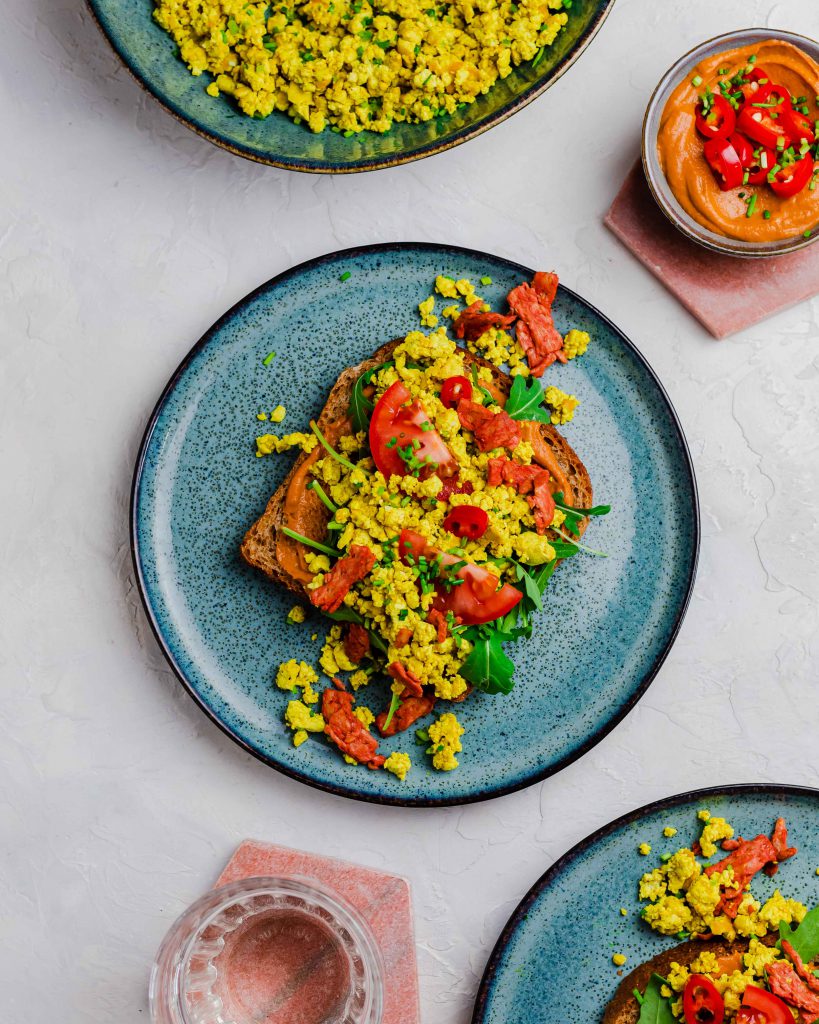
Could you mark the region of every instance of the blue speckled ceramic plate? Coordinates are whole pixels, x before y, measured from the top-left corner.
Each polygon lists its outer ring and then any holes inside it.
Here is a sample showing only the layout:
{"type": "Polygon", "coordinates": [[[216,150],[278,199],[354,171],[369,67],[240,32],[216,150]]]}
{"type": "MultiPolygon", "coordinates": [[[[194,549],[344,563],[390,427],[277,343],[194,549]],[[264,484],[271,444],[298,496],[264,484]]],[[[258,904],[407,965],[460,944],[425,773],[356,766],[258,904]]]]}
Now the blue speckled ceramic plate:
{"type": "MultiPolygon", "coordinates": [[[[302,626],[284,625],[293,597],[239,560],[239,542],[290,468],[290,456],[255,459],[256,411],[283,403],[288,409],[285,430],[302,429],[317,415],[341,370],[366,358],[383,343],[418,327],[417,303],[429,294],[436,274],[494,279],[482,292],[494,305],[533,271],[496,257],[447,246],[409,243],[349,250],[308,262],[268,282],[234,307],[195,346],[166,388],[149,423],[137,463],[132,500],[132,538],[137,576],[151,623],[174,670],[201,707],[240,744],[272,766],[320,788],[373,801],[409,804],[460,803],[499,795],[547,777],[589,749],[627,713],[654,677],[676,635],[692,588],[700,531],[692,466],[677,419],[657,379],[632,343],[586,301],[561,286],[554,308],[558,329],[587,329],[593,340],[585,357],[549,371],[548,378],[581,398],[581,409],[564,431],[590,471],[596,500],[612,503],[612,514],[591,524],[585,539],[609,558],[575,557],[560,566],[548,589],[548,609],[530,641],[513,646],[517,684],[510,697],[474,694],[457,710],[466,730],[460,768],[447,774],[429,770],[423,752],[405,736],[382,742],[384,752],[411,747],[416,764],[404,784],[388,773],[349,766],[320,738],[294,749],[281,721],[286,697],[270,685],[280,661],[295,657],[315,663],[327,622],[315,614],[302,626]],[[268,368],[262,360],[271,349],[278,355],[268,368]]],[[[379,708],[378,690],[367,701],[379,708]]]]}
{"type": "Polygon", "coordinates": [[[749,837],[770,832],[776,818],[783,815],[789,827],[789,841],[798,848],[798,855],[782,867],[774,880],[758,875],[753,884],[755,893],[766,899],[777,888],[812,907],[819,902],[819,879],[815,873],[819,859],[819,790],[767,785],[753,785],[701,790],[662,800],[630,813],[585,839],[559,860],[537,882],[519,905],[500,937],[484,973],[473,1016],[473,1024],[554,1024],[559,1021],[598,1024],[621,979],[610,958],[619,951],[629,957],[623,974],[678,942],[655,934],[640,919],[636,884],[642,873],[657,864],[656,856],[642,857],[636,849],[641,842],[650,842],[654,855],[690,845],[702,831],[695,812],[703,808],[728,819],[739,834],[749,837]],[[679,829],[671,841],[661,835],[665,825],[679,829]],[[621,906],[630,912],[626,918],[619,913],[621,906]]]}
{"type": "Polygon", "coordinates": [[[152,20],[153,0],[88,0],[90,9],[120,58],[138,80],[168,111],[203,137],[243,157],[289,169],[329,173],[360,171],[395,165],[441,152],[486,131],[532,101],[567,70],[589,44],[610,11],[615,0],[573,0],[568,24],[551,48],[547,49],[535,68],[531,63],[519,68],[468,107],[449,118],[439,118],[420,125],[397,125],[387,134],[362,133],[349,139],[328,130],[317,135],[278,112],[263,120],[246,117],[227,97],[211,98],[204,91],[211,79],[208,75],[193,77],[175,53],[174,40],[152,20]]]}

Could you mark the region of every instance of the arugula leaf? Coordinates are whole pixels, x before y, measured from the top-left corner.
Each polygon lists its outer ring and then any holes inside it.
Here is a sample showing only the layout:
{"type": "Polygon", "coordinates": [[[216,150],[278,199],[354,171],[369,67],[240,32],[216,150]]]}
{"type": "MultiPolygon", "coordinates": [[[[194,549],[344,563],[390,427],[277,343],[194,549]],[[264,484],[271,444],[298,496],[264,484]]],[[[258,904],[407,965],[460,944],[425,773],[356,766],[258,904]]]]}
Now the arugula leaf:
{"type": "Polygon", "coordinates": [[[473,649],[461,667],[459,674],[470,682],[478,689],[488,694],[509,693],[514,685],[513,679],[514,665],[502,649],[499,635],[494,631],[488,635],[479,636],[475,641],[473,649]]]}
{"type": "Polygon", "coordinates": [[[561,510],[582,516],[603,516],[608,514],[611,510],[611,505],[600,505],[589,508],[577,508],[565,505],[565,499],[562,491],[555,492],[553,496],[555,503],[561,510]]]}
{"type": "Polygon", "coordinates": [[[368,430],[370,415],[374,408],[374,403],[365,395],[364,390],[371,382],[374,376],[382,370],[394,365],[392,362],[386,362],[364,372],[357,380],[352,391],[349,406],[349,410],[355,431],[368,430]]]}
{"type": "Polygon", "coordinates": [[[556,558],[562,559],[573,556],[579,551],[579,547],[575,544],[555,540],[552,544],[556,558]]]}
{"type": "Polygon", "coordinates": [[[653,974],[643,996],[638,1020],[638,1024],[677,1024],[677,1020],[672,1012],[670,999],[662,995],[661,989],[667,982],[657,974],[653,974]]]}
{"type": "Polygon", "coordinates": [[[474,386],[478,390],[482,393],[485,402],[487,407],[499,404],[489,390],[480,384],[478,373],[478,368],[477,364],[473,364],[471,368],[471,374],[474,386]]]}
{"type": "Polygon", "coordinates": [[[819,905],[809,912],[795,930],[789,925],[784,922],[780,924],[780,940],[785,939],[789,942],[800,957],[807,965],[819,955],[819,905]]]}
{"type": "Polygon", "coordinates": [[[534,421],[544,423],[551,423],[551,413],[543,404],[545,400],[545,393],[538,381],[534,378],[525,378],[519,375],[514,377],[510,393],[505,406],[505,410],[512,419],[534,421]]]}

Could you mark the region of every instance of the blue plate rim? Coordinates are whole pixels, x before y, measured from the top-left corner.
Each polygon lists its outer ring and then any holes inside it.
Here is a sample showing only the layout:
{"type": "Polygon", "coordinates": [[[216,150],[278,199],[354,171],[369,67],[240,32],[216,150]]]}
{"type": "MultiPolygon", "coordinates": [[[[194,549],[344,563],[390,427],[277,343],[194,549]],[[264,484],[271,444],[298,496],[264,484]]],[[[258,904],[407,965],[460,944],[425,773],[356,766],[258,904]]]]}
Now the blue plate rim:
{"type": "Polygon", "coordinates": [[[658,799],[625,813],[582,839],[554,862],[532,885],[513,912],[497,940],[487,961],[479,986],[470,1024],[487,1024],[486,1014],[488,1001],[498,980],[498,969],[505,950],[519,929],[532,905],[557,876],[579,856],[598,842],[621,828],[657,811],[668,810],[686,803],[705,801],[717,796],[749,796],[757,794],[777,796],[807,797],[819,800],[819,788],[787,784],[763,783],[742,783],[694,789],[658,799]]]}
{"type": "Polygon", "coordinates": [[[471,126],[462,128],[442,142],[430,142],[409,153],[355,161],[348,164],[323,164],[301,159],[277,159],[257,152],[205,127],[168,96],[164,95],[134,67],[126,51],[118,46],[108,28],[106,15],[99,5],[99,0],[86,0],[86,6],[94,21],[121,63],[141,88],[155,99],[169,114],[196,134],[222,149],[254,162],[286,170],[322,174],[343,174],[377,170],[412,162],[449,150],[480,135],[511,117],[537,98],[564,75],[586,50],[597,35],[611,12],[616,0],[604,0],[572,50],[554,66],[549,77],[532,85],[517,98],[471,126]]]}
{"type": "Polygon", "coordinates": [[[192,361],[217,333],[249,302],[283,282],[308,270],[348,258],[382,252],[435,251],[445,250],[471,259],[500,260],[529,278],[534,274],[532,269],[504,257],[461,246],[422,241],[374,243],[342,249],[303,261],[264,282],[236,302],[205,332],[184,357],[162,391],[150,415],[139,446],[131,486],[129,508],[129,539],[137,589],[152,632],[166,660],[182,686],[207,717],[241,748],[269,767],[311,787],[340,796],[375,804],[426,808],[464,805],[497,798],[532,786],[556,774],[579,759],[606,737],[633,709],[656,677],[674,644],[688,609],[695,584],[700,552],[701,531],[699,498],[692,457],[677,413],[657,374],[627,335],[593,305],[573,290],[560,283],[559,288],[585,306],[619,337],[652,380],[667,408],[683,457],[694,510],[692,557],[685,595],[667,640],[637,689],[618,712],[578,747],[554,764],[525,778],[495,789],[480,790],[467,795],[448,797],[406,797],[370,793],[319,780],[274,760],[241,737],[208,706],[177,663],[152,608],[141,566],[138,530],[138,498],[147,450],[164,405],[192,361]]]}

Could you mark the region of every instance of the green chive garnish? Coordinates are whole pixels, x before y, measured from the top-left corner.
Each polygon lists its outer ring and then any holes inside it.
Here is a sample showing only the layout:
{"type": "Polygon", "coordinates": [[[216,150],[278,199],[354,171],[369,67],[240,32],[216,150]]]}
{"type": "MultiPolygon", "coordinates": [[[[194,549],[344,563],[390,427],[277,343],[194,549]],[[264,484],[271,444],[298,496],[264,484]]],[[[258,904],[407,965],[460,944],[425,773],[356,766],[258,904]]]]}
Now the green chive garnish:
{"type": "Polygon", "coordinates": [[[275,351],[271,351],[263,360],[263,364],[265,367],[269,366],[272,362],[276,355],[275,351]]]}
{"type": "Polygon", "coordinates": [[[763,213],[763,218],[767,220],[771,219],[771,211],[766,209],[763,213]]]}
{"type": "Polygon", "coordinates": [[[298,533],[287,527],[281,527],[282,532],[288,537],[315,549],[334,558],[339,558],[339,552],[330,547],[298,533]]]}
{"type": "Polygon", "coordinates": [[[757,202],[757,194],[755,193],[751,196],[746,213],[746,217],[750,218],[753,214],[755,210],[757,202]]]}
{"type": "Polygon", "coordinates": [[[691,83],[694,87],[699,87],[702,83],[703,80],[701,76],[697,75],[692,78],[691,83]]]}
{"type": "Polygon", "coordinates": [[[340,275],[339,279],[342,283],[343,282],[347,281],[351,276],[351,272],[345,272],[340,275]]]}

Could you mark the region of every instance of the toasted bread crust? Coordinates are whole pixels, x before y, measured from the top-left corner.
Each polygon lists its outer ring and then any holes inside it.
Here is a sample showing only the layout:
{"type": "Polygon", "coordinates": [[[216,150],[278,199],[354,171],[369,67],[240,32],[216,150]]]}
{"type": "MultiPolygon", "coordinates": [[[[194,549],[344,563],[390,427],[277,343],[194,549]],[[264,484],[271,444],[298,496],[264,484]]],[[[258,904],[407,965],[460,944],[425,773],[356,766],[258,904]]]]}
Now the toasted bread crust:
{"type": "MultiPolygon", "coordinates": [[[[640,965],[622,980],[604,1014],[603,1024],[637,1024],[640,1014],[640,1007],[634,995],[634,989],[644,992],[653,974],[666,978],[674,962],[686,968],[706,949],[719,958],[733,954],[747,952],[749,945],[747,940],[741,939],[731,942],[721,939],[705,940],[690,940],[660,954],[640,965]]],[[[760,940],[767,945],[773,945],[777,936],[770,935],[760,940]]]]}
{"type": "MultiPolygon", "coordinates": [[[[303,546],[282,533],[281,528],[285,524],[285,503],[291,484],[308,471],[310,465],[324,454],[318,445],[311,453],[301,453],[286,478],[269,500],[264,512],[246,533],[240,548],[244,560],[302,599],[310,600],[306,584],[310,579],[303,553],[303,546]],[[282,554],[298,561],[300,572],[296,574],[282,565],[282,554]]],[[[327,401],[317,420],[318,426],[331,445],[335,445],[340,437],[352,430],[348,410],[354,386],[361,374],[389,360],[401,339],[397,339],[382,346],[367,360],[344,371],[329,393],[327,401]]],[[[569,498],[576,507],[589,507],[592,502],[592,484],[585,466],[562,435],[551,425],[541,424],[540,431],[542,438],[553,452],[573,491],[569,498]]],[[[329,512],[312,490],[304,490],[299,503],[304,535],[320,541],[325,539],[329,512]]],[[[464,358],[468,363],[488,368],[492,374],[494,386],[504,394],[509,394],[512,378],[487,361],[464,350],[464,358]]],[[[580,527],[582,534],[586,524],[585,520],[580,527]]]]}

